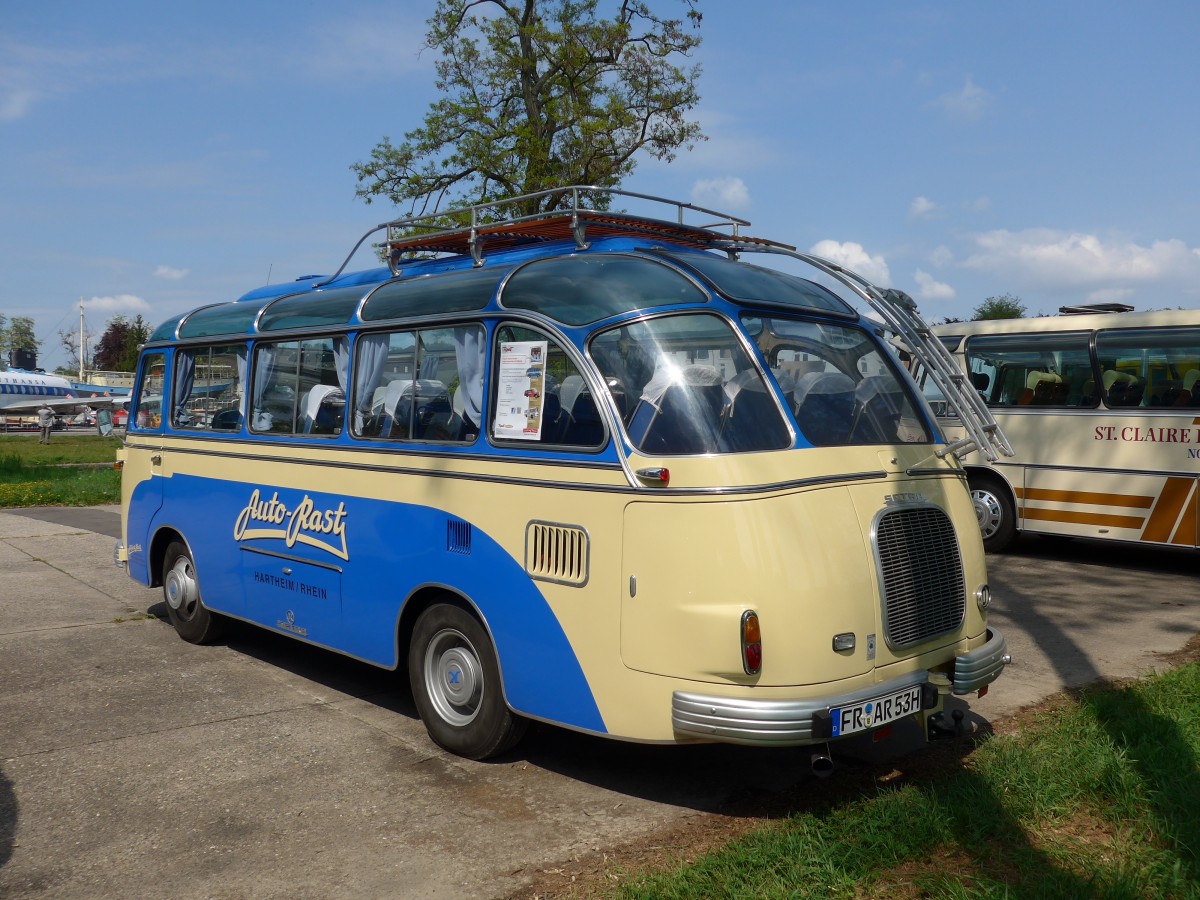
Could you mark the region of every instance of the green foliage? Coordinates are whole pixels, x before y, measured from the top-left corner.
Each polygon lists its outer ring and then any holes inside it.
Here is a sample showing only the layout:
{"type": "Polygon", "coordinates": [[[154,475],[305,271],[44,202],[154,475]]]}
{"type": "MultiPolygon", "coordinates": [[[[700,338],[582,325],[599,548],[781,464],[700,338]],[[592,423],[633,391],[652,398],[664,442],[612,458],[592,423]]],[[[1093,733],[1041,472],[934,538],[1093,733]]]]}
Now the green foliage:
{"type": "Polygon", "coordinates": [[[1026,308],[1019,297],[1006,293],[999,296],[989,297],[973,310],[972,321],[1019,318],[1024,317],[1026,308]]]}
{"type": "Polygon", "coordinates": [[[30,435],[0,435],[0,508],[36,506],[81,506],[118,503],[120,498],[120,473],[113,468],[116,452],[122,442],[117,438],[94,435],[54,433],[50,445],[41,445],[30,435]]]}
{"type": "Polygon", "coordinates": [[[108,322],[106,329],[95,347],[92,362],[95,368],[106,371],[132,372],[136,370],[139,346],[147,341],[150,335],[150,327],[139,313],[132,322],[128,322],[124,316],[116,316],[108,322]]]}
{"type": "Polygon", "coordinates": [[[859,796],[792,815],[672,873],[643,875],[630,879],[619,891],[623,897],[1003,897],[1200,897],[1200,666],[1194,663],[1124,688],[1087,692],[1057,712],[1046,712],[1021,732],[986,740],[957,768],[894,787],[869,787],[859,796]]]}
{"type": "MultiPolygon", "coordinates": [[[[639,150],[669,162],[680,148],[704,139],[697,123],[684,118],[700,99],[695,86],[700,67],[683,64],[702,40],[678,19],[664,19],[651,12],[649,0],[623,0],[610,18],[598,15],[599,0],[440,0],[428,23],[427,46],[439,54],[436,85],[443,96],[428,109],[422,126],[408,133],[398,147],[386,136],[374,148],[369,159],[351,166],[358,179],[357,195],[369,202],[382,197],[414,214],[436,212],[447,202],[485,203],[574,183],[616,188],[634,169],[639,150]]],[[[560,207],[567,197],[555,194],[529,203],[526,214],[560,207]]],[[[699,26],[698,0],[683,0],[692,26],[699,26]]],[[[590,199],[604,209],[604,194],[590,199]]]]}
{"type": "Polygon", "coordinates": [[[35,324],[33,319],[28,317],[14,317],[9,321],[4,315],[0,315],[0,359],[5,363],[11,362],[10,357],[13,351],[24,350],[36,352],[40,346],[35,334],[35,324]]]}

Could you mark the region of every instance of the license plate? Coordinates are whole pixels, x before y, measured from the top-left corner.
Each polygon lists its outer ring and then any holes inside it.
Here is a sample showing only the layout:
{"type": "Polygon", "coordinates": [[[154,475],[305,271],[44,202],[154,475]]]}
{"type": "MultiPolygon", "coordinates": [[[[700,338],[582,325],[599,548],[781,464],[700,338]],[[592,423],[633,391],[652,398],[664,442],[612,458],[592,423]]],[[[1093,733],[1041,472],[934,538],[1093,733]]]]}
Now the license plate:
{"type": "Polygon", "coordinates": [[[832,723],[832,737],[839,737],[883,725],[906,717],[919,711],[921,707],[921,685],[917,684],[898,692],[878,698],[865,701],[829,710],[832,723]]]}

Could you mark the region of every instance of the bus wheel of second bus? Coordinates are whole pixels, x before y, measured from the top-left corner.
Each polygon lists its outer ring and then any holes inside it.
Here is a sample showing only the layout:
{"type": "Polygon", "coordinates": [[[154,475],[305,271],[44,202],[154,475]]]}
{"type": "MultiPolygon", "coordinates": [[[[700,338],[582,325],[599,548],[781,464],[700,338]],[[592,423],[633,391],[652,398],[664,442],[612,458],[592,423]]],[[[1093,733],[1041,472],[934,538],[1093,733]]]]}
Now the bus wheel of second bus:
{"type": "Polygon", "coordinates": [[[1016,538],[1015,506],[1011,495],[1007,487],[996,479],[984,477],[971,477],[970,482],[971,495],[982,537],[985,550],[991,552],[999,552],[1008,548],[1016,538]]]}
{"type": "Polygon", "coordinates": [[[173,541],[168,545],[164,558],[163,592],[169,619],[179,635],[185,640],[197,644],[209,643],[217,638],[221,630],[221,620],[204,606],[200,594],[195,566],[188,548],[180,541],[173,541]]]}
{"type": "Polygon", "coordinates": [[[474,759],[483,759],[499,754],[515,744],[523,734],[527,723],[508,709],[502,693],[499,666],[489,635],[477,619],[457,603],[442,602],[430,606],[417,620],[411,640],[408,667],[416,706],[430,736],[436,743],[455,754],[474,759]]]}

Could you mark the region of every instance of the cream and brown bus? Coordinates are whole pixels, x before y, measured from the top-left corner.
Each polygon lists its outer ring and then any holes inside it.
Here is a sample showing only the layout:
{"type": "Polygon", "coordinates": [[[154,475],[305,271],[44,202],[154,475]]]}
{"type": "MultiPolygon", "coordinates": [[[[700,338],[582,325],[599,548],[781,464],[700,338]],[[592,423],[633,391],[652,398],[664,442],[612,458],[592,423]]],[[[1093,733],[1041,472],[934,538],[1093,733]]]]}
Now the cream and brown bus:
{"type": "MultiPolygon", "coordinates": [[[[1109,312],[945,324],[933,329],[957,361],[961,371],[1000,424],[1016,455],[993,460],[967,458],[966,469],[985,546],[990,550],[1004,550],[1022,532],[1188,547],[1197,547],[1200,510],[1196,486],[1200,477],[1200,310],[1109,312]]],[[[958,431],[954,414],[939,419],[949,435],[958,431]]],[[[944,414],[937,391],[926,385],[926,395],[936,409],[944,414]]]]}

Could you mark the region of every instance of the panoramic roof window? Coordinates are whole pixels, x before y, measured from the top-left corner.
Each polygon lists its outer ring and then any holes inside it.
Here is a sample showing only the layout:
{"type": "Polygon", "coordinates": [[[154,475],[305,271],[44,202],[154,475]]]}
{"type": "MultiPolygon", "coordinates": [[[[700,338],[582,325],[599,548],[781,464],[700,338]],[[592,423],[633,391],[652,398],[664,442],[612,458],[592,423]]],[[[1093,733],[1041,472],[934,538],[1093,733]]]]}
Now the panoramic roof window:
{"type": "Polygon", "coordinates": [[[280,298],[267,307],[259,322],[259,331],[276,331],[294,328],[309,328],[330,325],[343,325],[348,323],[365,291],[361,286],[322,291],[311,291],[280,298]]]}
{"type": "Polygon", "coordinates": [[[732,300],[748,303],[762,303],[794,307],[846,316],[856,316],[853,308],[825,288],[811,281],[779,271],[730,260],[707,253],[686,253],[664,252],[663,255],[696,271],[722,294],[732,300]]]}
{"type": "Polygon", "coordinates": [[[231,302],[197,310],[186,316],[179,330],[179,338],[183,339],[223,335],[243,335],[249,330],[263,304],[250,302],[231,302]]]}
{"type": "Polygon", "coordinates": [[[364,304],[361,317],[365,321],[377,321],[415,316],[480,310],[486,307],[494,295],[499,282],[512,268],[484,268],[405,278],[386,283],[373,292],[364,304]]]}
{"type": "Polygon", "coordinates": [[[704,291],[682,274],[653,260],[626,255],[573,255],[534,261],[520,268],[508,281],[502,295],[502,303],[506,308],[535,310],[567,325],[583,325],[625,312],[668,305],[702,303],[709,299],[704,291]]]}
{"type": "Polygon", "coordinates": [[[178,315],[165,321],[158,326],[149,338],[149,342],[174,339],[177,326],[184,316],[178,315]]]}

